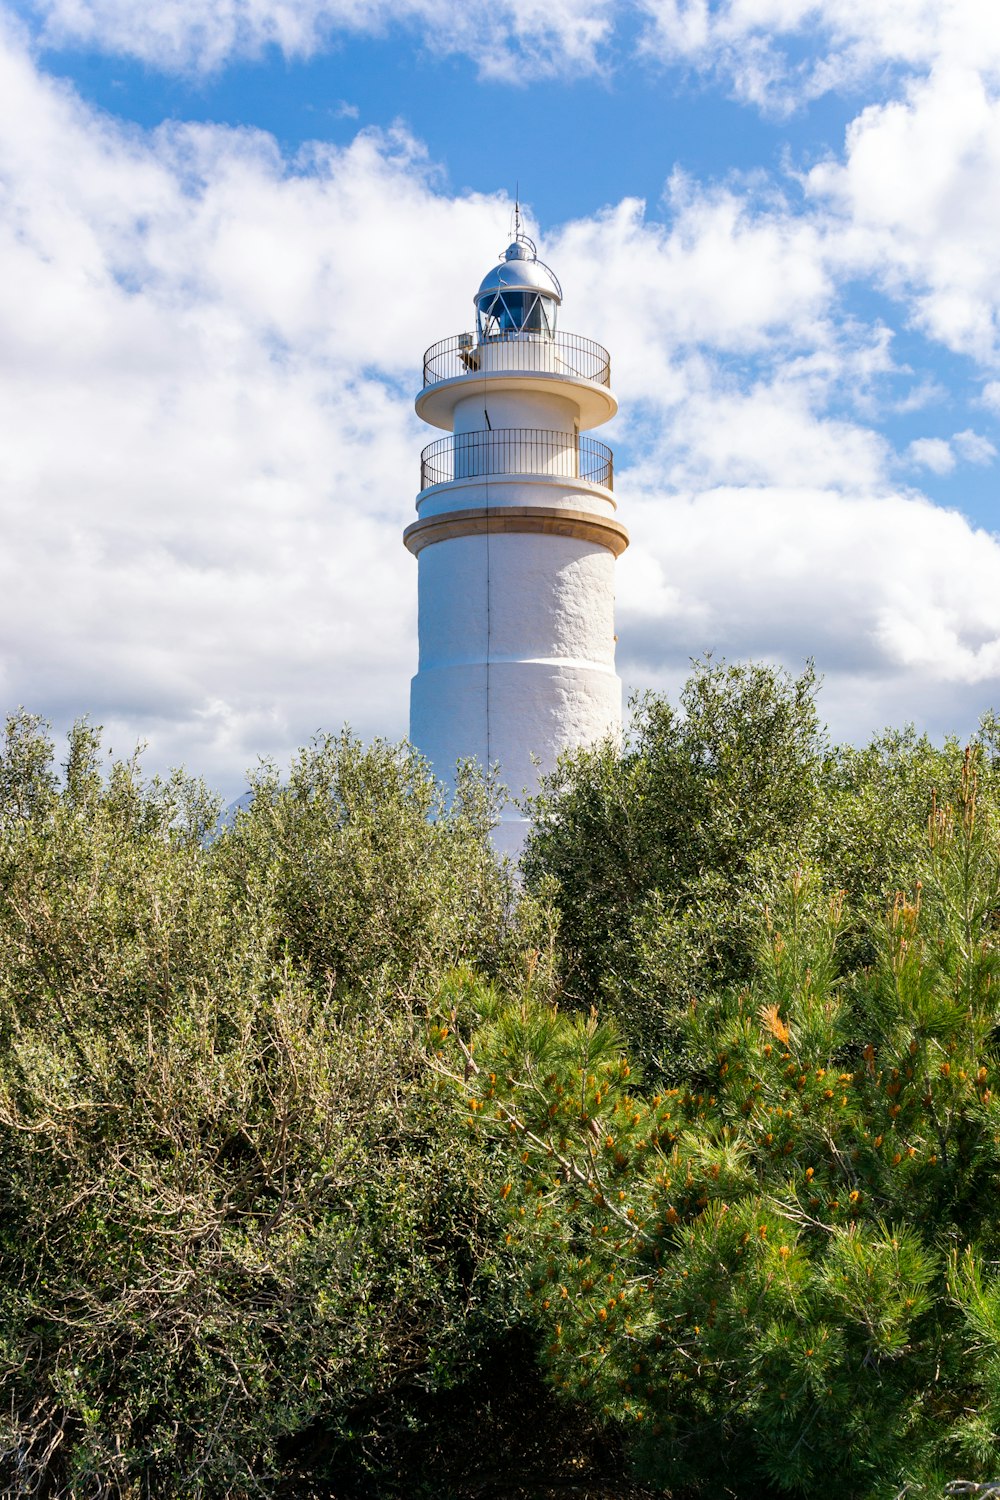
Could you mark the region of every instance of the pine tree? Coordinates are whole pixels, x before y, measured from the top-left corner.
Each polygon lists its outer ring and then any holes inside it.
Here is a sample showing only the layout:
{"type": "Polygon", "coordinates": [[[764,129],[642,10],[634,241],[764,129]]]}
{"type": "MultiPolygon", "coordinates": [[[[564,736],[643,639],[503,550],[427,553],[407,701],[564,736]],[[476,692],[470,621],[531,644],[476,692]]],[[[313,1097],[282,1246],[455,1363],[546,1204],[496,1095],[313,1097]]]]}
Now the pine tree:
{"type": "Polygon", "coordinates": [[[512,1006],[472,993],[453,1009],[458,1026],[480,1008],[472,1037],[451,1034],[451,1075],[472,1129],[502,1140],[506,1175],[500,1187],[554,1384],[629,1429],[640,1472],[675,1490],[810,1494],[819,1486],[852,1495],[936,1494],[956,1468],[985,1479],[995,1455],[1000,1373],[1000,1282],[991,1274],[1000,1228],[996,1191],[1000,1114],[995,1096],[1000,859],[995,812],[979,798],[976,754],[967,753],[953,799],[932,805],[925,854],[909,895],[899,893],[871,938],[872,965],[844,972],[838,952],[846,918],[842,896],[827,897],[817,876],[797,872],[765,915],[752,982],[691,1004],[685,1023],[689,1076],[684,1085],[653,1094],[641,1087],[613,1023],[560,1012],[535,984],[512,1006]]]}

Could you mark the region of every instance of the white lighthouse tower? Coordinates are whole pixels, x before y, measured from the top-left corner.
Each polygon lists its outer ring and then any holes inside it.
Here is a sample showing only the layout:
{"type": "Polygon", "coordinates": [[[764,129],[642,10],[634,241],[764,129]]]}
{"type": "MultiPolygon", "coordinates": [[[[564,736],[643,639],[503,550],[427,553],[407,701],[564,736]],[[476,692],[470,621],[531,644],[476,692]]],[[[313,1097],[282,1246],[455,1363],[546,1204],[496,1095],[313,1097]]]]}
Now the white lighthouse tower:
{"type": "MultiPolygon", "coordinates": [[[[424,356],[424,385],[415,408],[424,421],[448,433],[422,451],[418,520],[406,529],[404,543],[419,560],[419,669],[411,684],[410,738],[442,778],[451,779],[458,759],[474,758],[487,768],[499,763],[501,778],[514,797],[536,788],[539,775],[552,769],[561,750],[595,742],[621,728],[621,687],[614,664],[614,561],[628,544],[627,532],[615,515],[612,450],[587,433],[616,414],[607,350],[586,338],[556,331],[562,287],[518,226],[517,236],[475,294],[476,330],[435,343],[424,356]]],[[[512,801],[505,808],[494,840],[501,851],[517,856],[528,824],[512,801]]]]}

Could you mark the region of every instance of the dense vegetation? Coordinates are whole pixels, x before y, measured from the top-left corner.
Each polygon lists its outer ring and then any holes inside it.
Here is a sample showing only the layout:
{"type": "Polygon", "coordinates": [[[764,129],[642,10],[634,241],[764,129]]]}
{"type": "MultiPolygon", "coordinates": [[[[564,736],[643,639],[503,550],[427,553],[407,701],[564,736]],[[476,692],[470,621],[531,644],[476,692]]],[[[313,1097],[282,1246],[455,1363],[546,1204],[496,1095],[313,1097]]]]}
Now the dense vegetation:
{"type": "Polygon", "coordinates": [[[61,769],[42,725],[22,714],[7,722],[0,783],[0,1494],[58,1497],[675,1496],[939,1496],[954,1478],[983,1481],[1000,1473],[1000,1101],[995,1097],[1000,1035],[1000,757],[992,718],[969,746],[892,733],[861,749],[829,745],[817,719],[813,676],[703,663],[674,707],[658,697],[640,702],[624,752],[606,746],[569,758],[539,797],[521,887],[489,852],[494,789],[470,771],[449,804],[411,751],[338,736],[304,750],[287,775],[261,769],[252,802],[220,830],[214,801],[191,779],[145,780],[138,761],[105,765],[97,733],[78,725],[61,769]]]}

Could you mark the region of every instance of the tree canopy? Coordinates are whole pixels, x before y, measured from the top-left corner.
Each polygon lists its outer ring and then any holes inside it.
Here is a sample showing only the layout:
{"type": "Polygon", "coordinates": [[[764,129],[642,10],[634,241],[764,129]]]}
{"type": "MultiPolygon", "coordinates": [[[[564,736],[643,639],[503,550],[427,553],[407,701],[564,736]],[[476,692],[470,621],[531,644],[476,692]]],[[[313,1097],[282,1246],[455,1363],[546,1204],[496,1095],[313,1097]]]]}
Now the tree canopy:
{"type": "Polygon", "coordinates": [[[948,1480],[986,1481],[1000,1471],[1000,1105],[997,1101],[1000,871],[997,729],[989,715],[969,744],[889,731],[862,748],[831,745],[818,718],[814,675],[702,662],[674,705],[654,696],[637,703],[629,742],[568,756],[539,796],[521,879],[491,853],[496,788],[469,766],[448,797],[412,750],[340,734],[303,749],[287,773],[260,767],[249,803],[228,820],[195,778],[146,779],[139,760],[107,762],[96,729],[78,724],[61,766],[45,727],[23,713],[7,721],[0,775],[0,1490],[42,1496],[635,1496],[941,1495],[948,1480]]]}

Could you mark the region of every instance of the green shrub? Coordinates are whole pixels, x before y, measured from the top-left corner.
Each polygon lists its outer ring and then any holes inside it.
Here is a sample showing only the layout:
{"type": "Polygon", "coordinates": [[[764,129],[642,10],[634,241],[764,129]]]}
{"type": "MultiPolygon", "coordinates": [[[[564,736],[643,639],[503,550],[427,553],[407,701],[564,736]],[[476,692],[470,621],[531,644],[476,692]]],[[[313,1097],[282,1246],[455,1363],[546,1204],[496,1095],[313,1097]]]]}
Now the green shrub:
{"type": "Polygon", "coordinates": [[[64,776],[54,775],[52,747],[33,720],[11,720],[0,770],[0,1356],[0,1486],[6,1494],[232,1496],[319,1485],[332,1465],[346,1483],[391,1473],[422,1401],[424,1428],[434,1428],[433,1394],[474,1379],[477,1364],[517,1320],[509,1267],[479,1183],[487,1167],[426,1092],[424,995],[459,958],[473,959],[486,972],[509,963],[511,884],[488,850],[489,792],[470,775],[450,808],[413,753],[342,736],[304,751],[285,784],[270,770],[257,777],[255,802],[213,840],[217,808],[201,787],[183,778],[145,783],[135,762],[101,771],[98,737],[83,725],[74,733],[64,776]]]}
{"type": "Polygon", "coordinates": [[[936,803],[917,881],[871,932],[872,965],[845,969],[838,950],[845,927],[842,898],[798,874],[762,925],[753,980],[692,1004],[684,1020],[689,1081],[657,1093],[641,1086],[613,1022],[562,1014],[547,997],[528,992],[516,1005],[482,993],[477,1028],[453,1040],[449,1075],[470,1129],[505,1145],[509,1166],[501,1192],[555,1386],[633,1430],[633,1460],[646,1478],[680,1493],[938,1495],[949,1473],[991,1478],[1000,1433],[1000,1281],[995,1271],[1000,1238],[1000,1104],[997,1100],[1000,850],[996,811],[979,797],[975,757],[969,752],[952,801],[936,803]]]}

